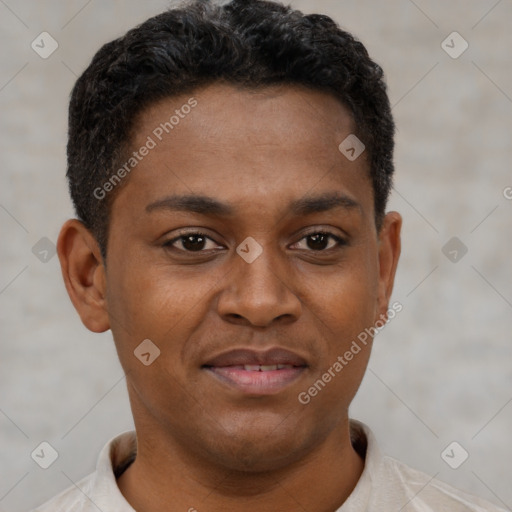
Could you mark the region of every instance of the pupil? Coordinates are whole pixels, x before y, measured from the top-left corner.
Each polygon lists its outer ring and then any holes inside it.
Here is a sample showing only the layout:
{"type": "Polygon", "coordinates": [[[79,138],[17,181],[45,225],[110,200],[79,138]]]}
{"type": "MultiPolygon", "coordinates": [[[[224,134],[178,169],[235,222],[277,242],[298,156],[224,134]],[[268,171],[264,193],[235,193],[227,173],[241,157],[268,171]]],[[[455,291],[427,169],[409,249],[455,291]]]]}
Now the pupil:
{"type": "MultiPolygon", "coordinates": [[[[197,235],[192,235],[183,237],[182,241],[183,245],[187,250],[194,251],[201,251],[204,247],[205,241],[205,237],[197,235]]],[[[321,234],[309,235],[308,239],[308,247],[314,250],[322,250],[326,248],[328,244],[328,235],[323,234],[319,233],[321,234]]]]}
{"type": "Polygon", "coordinates": [[[326,244],[327,240],[328,240],[328,236],[324,234],[316,234],[314,235],[309,235],[309,240],[313,242],[311,243],[308,242],[308,247],[314,250],[321,250],[326,248],[328,244],[326,244]]]}
{"type": "Polygon", "coordinates": [[[182,242],[184,247],[188,250],[194,251],[203,249],[205,241],[205,237],[197,235],[190,235],[192,236],[188,236],[184,237],[182,242]],[[192,242],[195,239],[196,243],[192,242]],[[200,240],[198,243],[196,241],[200,240]]]}

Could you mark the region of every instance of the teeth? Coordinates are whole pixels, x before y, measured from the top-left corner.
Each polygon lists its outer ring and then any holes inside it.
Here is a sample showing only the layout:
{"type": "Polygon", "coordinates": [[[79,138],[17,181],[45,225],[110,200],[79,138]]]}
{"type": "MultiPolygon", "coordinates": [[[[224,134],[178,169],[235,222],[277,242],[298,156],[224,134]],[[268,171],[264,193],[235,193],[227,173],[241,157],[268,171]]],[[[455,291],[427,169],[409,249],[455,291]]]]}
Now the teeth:
{"type": "Polygon", "coordinates": [[[283,369],[289,369],[294,367],[292,365],[284,364],[279,364],[277,365],[244,365],[244,370],[247,371],[273,371],[283,369]]]}
{"type": "Polygon", "coordinates": [[[244,365],[244,370],[249,371],[259,371],[260,369],[260,365],[244,365]]]}

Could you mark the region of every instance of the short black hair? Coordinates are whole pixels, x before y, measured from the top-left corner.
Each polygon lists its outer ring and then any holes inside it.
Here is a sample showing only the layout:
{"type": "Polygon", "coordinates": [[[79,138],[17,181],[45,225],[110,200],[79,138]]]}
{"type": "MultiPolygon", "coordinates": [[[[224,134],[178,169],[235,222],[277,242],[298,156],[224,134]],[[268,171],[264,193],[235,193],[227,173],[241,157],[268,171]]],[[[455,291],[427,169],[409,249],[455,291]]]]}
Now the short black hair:
{"type": "Polygon", "coordinates": [[[394,137],[395,127],[381,67],[371,60],[364,45],[326,15],[314,14],[308,15],[276,2],[260,0],[234,0],[223,6],[208,0],[193,0],[149,19],[123,36],[104,45],[96,54],[73,88],[70,99],[67,156],[68,160],[67,175],[71,197],[78,217],[94,235],[106,260],[110,208],[120,186],[104,197],[97,192],[107,180],[111,179],[129,148],[136,117],[150,105],[165,98],[192,92],[199,87],[221,82],[245,88],[258,88],[275,85],[300,85],[332,94],[351,111],[355,125],[355,133],[365,144],[369,163],[377,227],[380,228],[392,184],[394,137]]]}

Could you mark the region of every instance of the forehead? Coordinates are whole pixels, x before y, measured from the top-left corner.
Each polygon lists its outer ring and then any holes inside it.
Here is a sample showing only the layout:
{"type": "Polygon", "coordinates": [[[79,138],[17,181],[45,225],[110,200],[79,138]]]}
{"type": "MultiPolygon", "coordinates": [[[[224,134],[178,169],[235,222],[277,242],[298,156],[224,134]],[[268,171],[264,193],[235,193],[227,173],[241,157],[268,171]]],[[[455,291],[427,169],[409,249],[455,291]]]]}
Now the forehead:
{"type": "Polygon", "coordinates": [[[226,84],[216,83],[190,93],[162,100],[145,109],[137,118],[134,129],[135,142],[139,142],[149,133],[155,132],[158,139],[162,136],[167,140],[158,142],[178,142],[191,135],[206,148],[214,143],[216,147],[237,142],[236,147],[241,150],[252,141],[272,147],[279,146],[282,151],[292,150],[296,152],[301,149],[308,155],[313,147],[319,152],[323,150],[328,153],[334,143],[337,148],[340,134],[356,131],[353,119],[348,109],[334,95],[295,85],[284,85],[256,88],[244,88],[226,84]],[[170,120],[173,125],[170,133],[157,129],[170,120]],[[198,104],[192,109],[186,107],[193,97],[198,104]]]}
{"type": "Polygon", "coordinates": [[[151,140],[151,149],[131,174],[126,188],[131,201],[153,202],[160,196],[188,193],[221,197],[231,204],[249,204],[263,200],[292,201],[319,187],[317,194],[338,187],[347,195],[363,185],[367,200],[372,201],[365,153],[354,162],[349,161],[338,149],[341,142],[356,129],[351,114],[333,95],[296,86],[282,86],[257,89],[243,89],[229,85],[215,84],[184,95],[165,99],[152,105],[139,115],[134,126],[131,151],[143,147],[151,140]]]}

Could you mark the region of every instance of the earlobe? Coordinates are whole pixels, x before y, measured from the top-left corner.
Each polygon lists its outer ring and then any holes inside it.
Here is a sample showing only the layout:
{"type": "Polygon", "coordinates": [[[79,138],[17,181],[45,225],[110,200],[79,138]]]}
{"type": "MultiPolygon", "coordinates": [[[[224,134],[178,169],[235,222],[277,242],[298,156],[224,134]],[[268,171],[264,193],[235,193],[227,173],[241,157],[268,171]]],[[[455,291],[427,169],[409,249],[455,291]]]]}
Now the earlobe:
{"type": "Polygon", "coordinates": [[[106,281],[105,270],[98,244],[89,230],[78,219],[70,219],[62,226],[57,243],[57,250],[63,278],[68,294],[84,325],[90,330],[99,333],[110,329],[106,299],[106,281]]]}
{"type": "Polygon", "coordinates": [[[377,312],[377,318],[383,319],[383,314],[387,321],[387,313],[390,299],[393,288],[395,276],[401,250],[401,240],[400,236],[402,223],[402,218],[400,214],[396,212],[388,212],[385,217],[379,235],[379,282],[377,312]]]}

